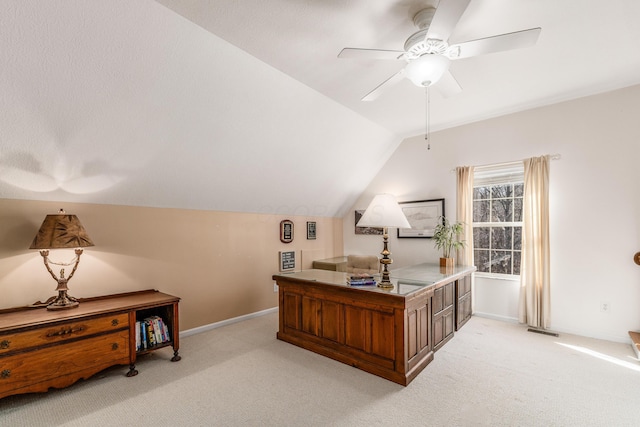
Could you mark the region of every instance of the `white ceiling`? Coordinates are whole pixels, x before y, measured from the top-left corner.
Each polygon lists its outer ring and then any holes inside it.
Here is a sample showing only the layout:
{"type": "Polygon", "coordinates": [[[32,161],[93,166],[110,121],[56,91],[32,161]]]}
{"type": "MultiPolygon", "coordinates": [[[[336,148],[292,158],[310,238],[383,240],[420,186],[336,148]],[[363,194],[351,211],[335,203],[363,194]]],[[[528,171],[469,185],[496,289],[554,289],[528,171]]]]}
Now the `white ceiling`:
{"type": "MultiPolygon", "coordinates": [[[[464,90],[461,94],[445,99],[434,90],[431,95],[431,130],[437,130],[521,110],[640,83],[640,2],[636,0],[472,0],[451,36],[450,42],[455,43],[536,27],[543,29],[535,47],[453,61],[450,70],[464,90]]],[[[396,134],[405,137],[423,133],[425,128],[425,93],[405,79],[373,102],[359,101],[363,96],[405,65],[404,61],[338,59],[337,54],[345,47],[403,50],[404,41],[418,29],[412,23],[412,15],[429,4],[437,4],[438,0],[241,0],[157,0],[161,3],[243,50],[396,134]]]]}
{"type": "MultiPolygon", "coordinates": [[[[402,63],[337,59],[342,47],[401,49],[405,39],[415,30],[409,19],[424,3],[414,0],[47,0],[2,0],[0,6],[0,198],[302,215],[340,216],[352,206],[403,139],[424,132],[425,92],[404,80],[372,103],[362,103],[360,98],[400,68],[402,63]]],[[[540,26],[542,33],[536,47],[455,61],[450,69],[464,89],[461,94],[445,99],[434,92],[431,99],[432,130],[440,129],[545,104],[640,83],[640,2],[636,0],[473,0],[450,39],[455,42],[540,26]]]]}

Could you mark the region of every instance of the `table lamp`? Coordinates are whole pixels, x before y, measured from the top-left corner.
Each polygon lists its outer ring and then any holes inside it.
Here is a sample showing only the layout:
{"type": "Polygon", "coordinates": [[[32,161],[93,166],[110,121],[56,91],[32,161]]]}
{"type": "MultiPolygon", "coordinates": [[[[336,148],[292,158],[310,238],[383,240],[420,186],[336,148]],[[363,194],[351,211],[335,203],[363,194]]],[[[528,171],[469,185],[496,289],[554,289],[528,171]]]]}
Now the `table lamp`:
{"type": "Polygon", "coordinates": [[[70,309],[79,306],[79,301],[67,294],[68,288],[67,284],[76,271],[84,247],[95,246],[76,215],[68,215],[61,209],[58,214],[47,215],[29,249],[40,249],[40,253],[43,258],[45,266],[53,278],[58,284],[56,290],[59,295],[47,299],[47,309],[52,310],[70,309]],[[75,248],[75,258],[68,263],[57,263],[49,260],[49,249],[57,249],[59,248],[75,248]],[[49,263],[65,267],[73,265],[71,273],[65,278],[64,267],[60,271],[60,276],[56,277],[49,264],[49,263]]]}
{"type": "Polygon", "coordinates": [[[360,227],[372,227],[383,228],[383,243],[384,245],[380,262],[383,266],[383,270],[381,279],[377,284],[378,287],[385,288],[393,288],[394,286],[389,277],[388,265],[393,262],[389,255],[391,254],[388,249],[388,227],[407,228],[411,227],[402,210],[398,204],[394,196],[389,194],[382,194],[375,196],[356,225],[360,227]]]}

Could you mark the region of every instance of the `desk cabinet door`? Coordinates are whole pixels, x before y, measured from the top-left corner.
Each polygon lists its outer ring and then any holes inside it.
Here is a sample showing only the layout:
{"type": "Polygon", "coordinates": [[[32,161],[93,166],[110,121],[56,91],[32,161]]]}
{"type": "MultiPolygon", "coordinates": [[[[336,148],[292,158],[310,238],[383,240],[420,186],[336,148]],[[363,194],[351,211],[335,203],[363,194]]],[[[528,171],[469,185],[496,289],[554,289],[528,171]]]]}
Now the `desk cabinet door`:
{"type": "Polygon", "coordinates": [[[425,352],[431,351],[431,329],[429,299],[425,304],[413,309],[407,311],[407,346],[409,369],[413,368],[413,360],[416,359],[420,360],[425,352]]]}
{"type": "Polygon", "coordinates": [[[472,305],[471,276],[466,276],[456,281],[456,330],[462,327],[472,316],[472,305]]]}
{"type": "Polygon", "coordinates": [[[455,283],[452,282],[434,290],[433,301],[433,340],[434,350],[438,349],[447,341],[452,337],[455,329],[455,321],[454,298],[455,283]]]}

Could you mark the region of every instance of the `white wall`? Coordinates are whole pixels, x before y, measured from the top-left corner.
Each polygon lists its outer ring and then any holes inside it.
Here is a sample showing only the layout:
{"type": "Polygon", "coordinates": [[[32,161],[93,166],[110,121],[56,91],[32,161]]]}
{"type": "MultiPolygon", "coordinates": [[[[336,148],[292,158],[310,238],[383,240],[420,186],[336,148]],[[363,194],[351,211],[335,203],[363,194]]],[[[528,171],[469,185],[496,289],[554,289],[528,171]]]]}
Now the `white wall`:
{"type": "MultiPolygon", "coordinates": [[[[400,202],[444,197],[446,216],[455,217],[455,174],[450,171],[457,166],[491,164],[547,154],[560,154],[562,159],[551,163],[550,189],[551,209],[551,330],[618,341],[628,341],[628,330],[640,330],[640,267],[633,263],[633,254],[640,250],[640,195],[638,189],[640,180],[640,124],[637,114],[640,109],[640,85],[629,88],[487,120],[438,132],[432,135],[431,150],[427,151],[422,135],[404,141],[352,208],[364,210],[374,194],[385,192],[394,193],[400,202]],[[600,303],[609,303],[609,313],[600,312],[600,303]]],[[[517,285],[502,281],[478,280],[476,284],[475,312],[502,318],[515,318],[514,301],[517,297],[517,285]]],[[[436,261],[439,256],[430,239],[397,239],[393,232],[389,243],[394,261],[393,268],[425,261],[436,261]]],[[[345,253],[379,253],[382,247],[381,236],[354,235],[354,215],[352,210],[344,218],[345,253]]]]}

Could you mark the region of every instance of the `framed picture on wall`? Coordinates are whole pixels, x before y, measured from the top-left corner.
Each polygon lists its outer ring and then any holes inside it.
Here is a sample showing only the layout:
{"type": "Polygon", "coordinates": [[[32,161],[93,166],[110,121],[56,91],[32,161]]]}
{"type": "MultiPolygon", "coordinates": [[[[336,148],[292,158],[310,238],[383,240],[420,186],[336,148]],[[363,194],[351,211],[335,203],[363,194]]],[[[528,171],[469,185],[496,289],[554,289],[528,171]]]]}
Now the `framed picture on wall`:
{"type": "Polygon", "coordinates": [[[286,271],[290,271],[295,269],[295,251],[280,251],[279,254],[279,268],[281,272],[286,271]]]}
{"type": "Polygon", "coordinates": [[[397,228],[397,238],[432,238],[439,218],[444,215],[444,198],[441,199],[436,199],[406,202],[402,202],[398,203],[411,226],[410,229],[397,228]]]}
{"type": "Polygon", "coordinates": [[[307,224],[307,239],[310,240],[315,240],[316,238],[316,222],[314,221],[308,221],[307,224]]]}
{"type": "Polygon", "coordinates": [[[280,222],[280,240],[284,243],[289,243],[293,241],[294,231],[294,225],[292,221],[288,220],[284,220],[280,222]]]}
{"type": "Polygon", "coordinates": [[[355,210],[355,234],[364,235],[383,235],[383,228],[369,227],[358,227],[357,224],[361,218],[365,211],[363,210],[355,210]]]}

